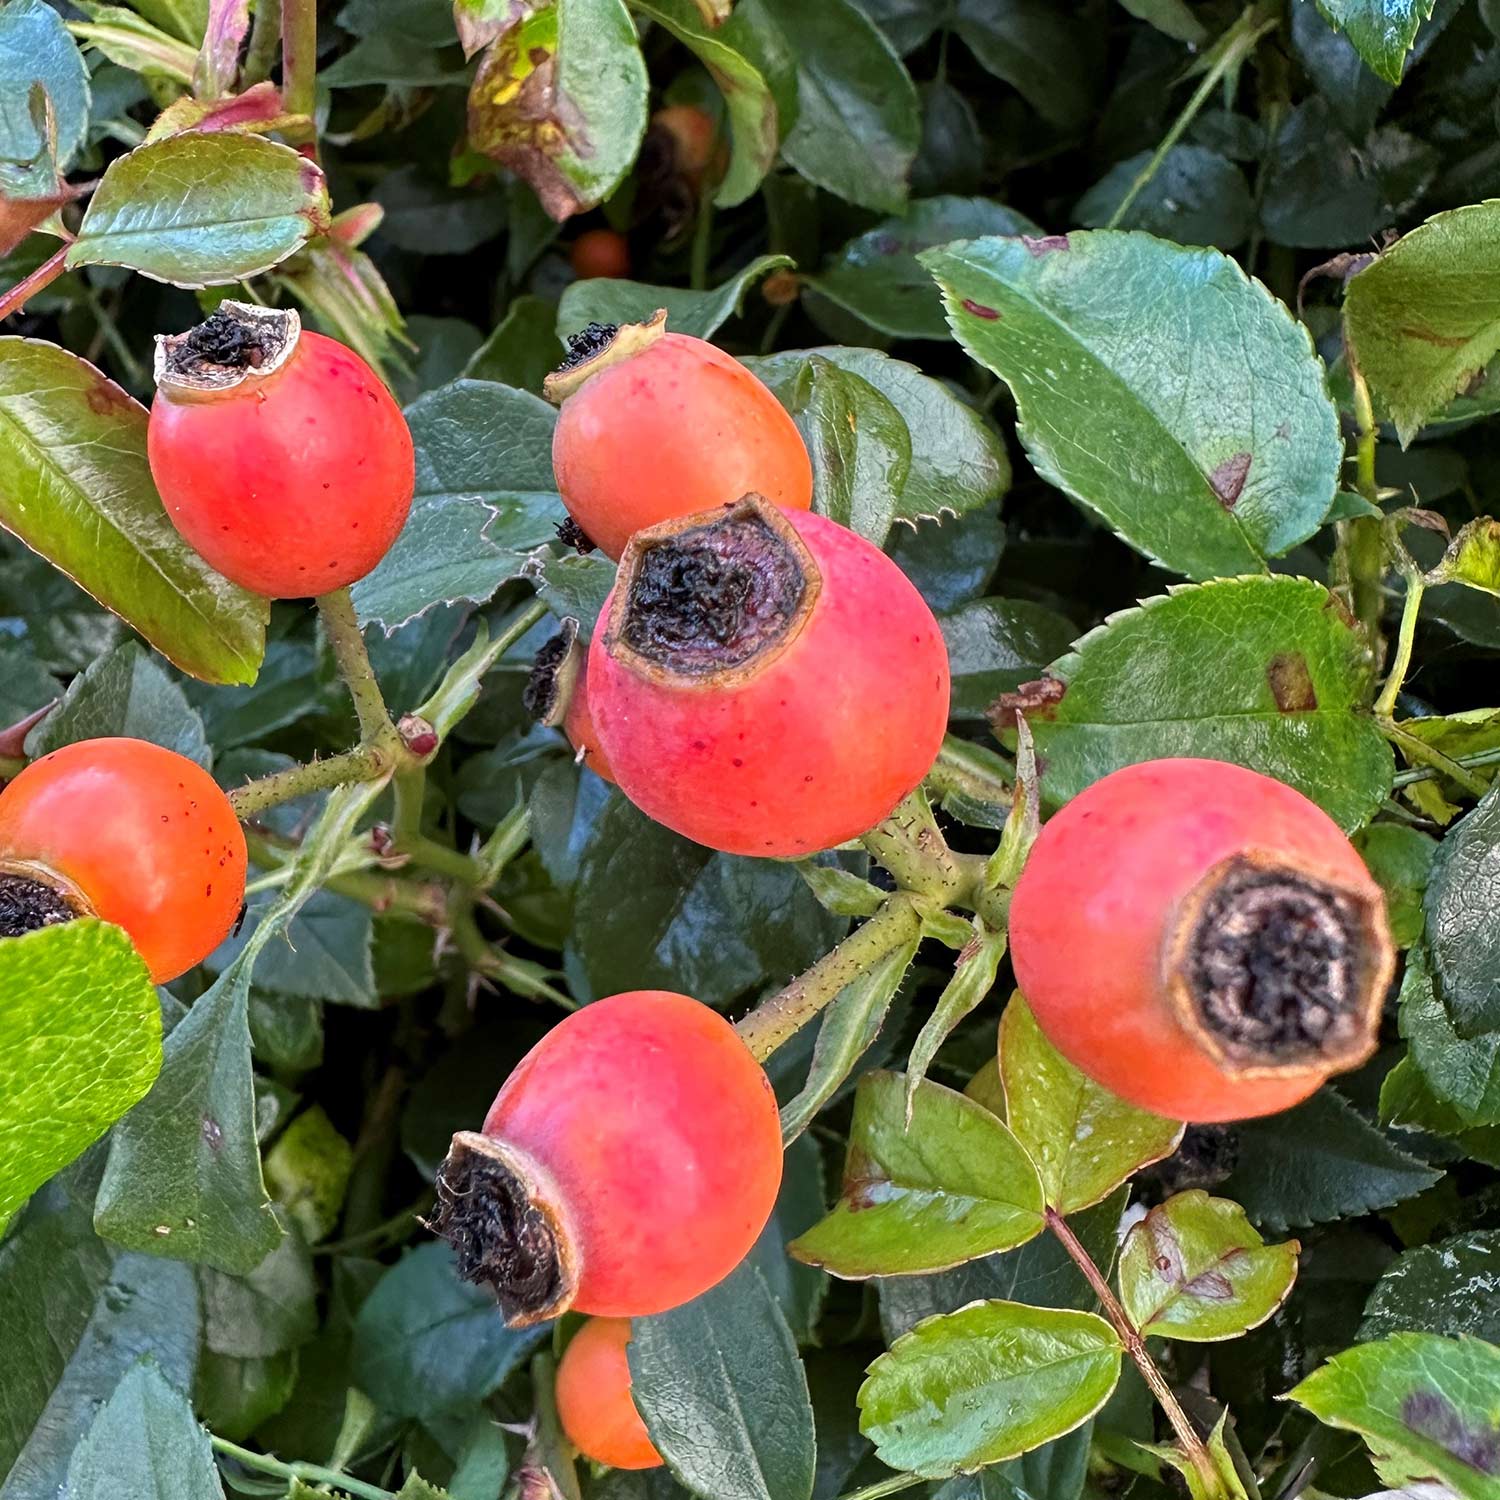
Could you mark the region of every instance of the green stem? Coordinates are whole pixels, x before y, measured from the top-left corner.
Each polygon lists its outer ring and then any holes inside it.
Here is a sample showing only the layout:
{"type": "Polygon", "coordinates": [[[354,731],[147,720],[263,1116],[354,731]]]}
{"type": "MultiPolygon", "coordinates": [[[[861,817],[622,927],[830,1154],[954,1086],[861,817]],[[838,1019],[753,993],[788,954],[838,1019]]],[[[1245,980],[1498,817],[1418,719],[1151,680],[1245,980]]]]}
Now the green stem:
{"type": "MultiPolygon", "coordinates": [[[[1381,522],[1377,517],[1362,517],[1339,523],[1333,570],[1334,580],[1347,590],[1350,606],[1377,659],[1383,654],[1383,641],[1380,628],[1384,605],[1382,586],[1385,570],[1385,546],[1381,522]]],[[[1376,476],[1376,455],[1378,432],[1369,388],[1348,350],[1346,342],[1346,357],[1353,388],[1353,401],[1356,424],[1356,489],[1372,504],[1378,504],[1379,491],[1376,476]]]]}
{"type": "Polygon", "coordinates": [[[690,287],[694,290],[704,290],[707,285],[713,221],[714,215],[711,191],[706,185],[700,200],[691,248],[690,261],[690,287]]]}
{"type": "Polygon", "coordinates": [[[1172,148],[1176,145],[1225,75],[1251,51],[1260,37],[1275,27],[1276,19],[1261,21],[1259,7],[1252,6],[1246,9],[1230,29],[1225,32],[1218,45],[1219,54],[1147,163],[1138,174],[1106,225],[1110,229],[1116,228],[1139,195],[1152,180],[1172,148]]]}
{"type": "Polygon", "coordinates": [[[271,807],[308,794],[351,783],[376,780],[390,772],[396,758],[386,745],[366,745],[254,780],[227,794],[237,816],[243,821],[254,818],[271,807]]]}
{"type": "Polygon", "coordinates": [[[318,597],[316,603],[339,670],[349,690],[357,715],[362,741],[368,745],[399,740],[374,673],[348,587],[318,597]]]}
{"type": "Polygon", "coordinates": [[[467,886],[478,887],[483,883],[484,867],[477,859],[441,843],[425,835],[417,835],[392,840],[395,851],[409,857],[412,863],[467,886]]]}
{"type": "Polygon", "coordinates": [[[400,1243],[409,1237],[415,1225],[431,1210],[435,1194],[429,1189],[413,1203],[381,1223],[361,1232],[336,1241],[326,1241],[311,1248],[310,1253],[314,1256],[335,1256],[357,1250],[377,1250],[400,1243]]]}
{"type": "Polygon", "coordinates": [[[911,897],[898,893],[842,942],[784,988],[757,1006],[738,1022],[736,1028],[752,1054],[762,1062],[836,998],[845,987],[901,947],[912,941],[921,930],[921,921],[911,897]]]}
{"type": "Polygon", "coordinates": [[[547,607],[539,600],[534,600],[515,614],[494,639],[481,638],[450,668],[443,681],[425,703],[415,710],[415,714],[432,725],[442,739],[477,701],[481,679],[508,649],[547,614],[547,607]]]}
{"type": "Polygon", "coordinates": [[[518,855],[530,839],[531,825],[529,809],[524,802],[517,804],[496,826],[490,837],[481,847],[475,857],[482,869],[482,888],[486,890],[495,884],[510,861],[518,855]]]}
{"type": "Polygon", "coordinates": [[[874,859],[893,875],[901,887],[950,905],[964,900],[970,887],[962,868],[955,859],[933,817],[924,793],[919,789],[907,797],[888,817],[859,840],[874,859]]]}
{"type": "Polygon", "coordinates": [[[281,0],[282,77],[282,103],[285,113],[307,116],[310,139],[315,142],[316,75],[317,63],[317,0],[281,0]]]}
{"type": "MultiPolygon", "coordinates": [[[[1483,796],[1489,788],[1483,778],[1471,774],[1464,763],[1449,757],[1389,719],[1377,720],[1383,734],[1402,749],[1408,758],[1432,768],[1434,774],[1448,777],[1477,796],[1483,796]]],[[[1398,779],[1397,785],[1405,784],[1398,779]]]]}
{"type": "Polygon", "coordinates": [[[49,285],[63,274],[66,268],[65,261],[70,244],[65,243],[35,270],[18,282],[0,297],[0,321],[22,310],[29,298],[49,285]]]}
{"type": "MultiPolygon", "coordinates": [[[[1484,767],[1500,763],[1500,747],[1465,755],[1447,758],[1448,765],[1463,768],[1484,767]]],[[[1419,782],[1436,778],[1440,774],[1451,774],[1432,765],[1425,765],[1397,773],[1394,779],[1394,787],[1399,788],[1419,782]]]]}
{"type": "Polygon", "coordinates": [[[1204,1494],[1211,1496],[1221,1496],[1223,1488],[1218,1472],[1201,1438],[1147,1349],[1145,1341],[1087,1250],[1075,1236],[1062,1216],[1049,1206],[1045,1211],[1046,1224],[1082,1273],[1097,1297],[1103,1310],[1152,1393],[1166,1414],[1180,1445],[1204,1484],[1204,1494]]]}
{"type": "Polygon", "coordinates": [[[270,1455],[253,1452],[214,1434],[210,1434],[211,1445],[217,1452],[233,1458],[245,1467],[288,1480],[299,1479],[315,1484],[335,1487],[360,1500],[393,1500],[392,1492],[350,1477],[337,1471],[301,1461],[286,1463],[270,1455]]]}
{"type": "Polygon", "coordinates": [[[240,90],[244,91],[268,78],[273,67],[280,38],[280,15],[279,0],[257,0],[250,37],[240,75],[240,90]]]}
{"type": "Polygon", "coordinates": [[[949,734],[945,739],[932,768],[925,779],[925,785],[940,798],[957,794],[975,801],[1008,808],[1012,798],[1013,772],[999,755],[985,747],[949,734]]]}
{"type": "Polygon", "coordinates": [[[549,982],[550,971],[538,964],[519,958],[491,945],[480,930],[474,914],[472,899],[468,892],[455,892],[450,904],[449,923],[454,945],[471,969],[514,993],[530,998],[547,1000],[569,1010],[577,1009],[576,1002],[549,982]]]}
{"type": "Polygon", "coordinates": [[[1398,633],[1395,657],[1385,684],[1376,702],[1374,711],[1379,718],[1388,719],[1393,715],[1397,699],[1411,662],[1415,631],[1421,602],[1425,589],[1425,583],[1420,573],[1410,573],[1407,578],[1407,588],[1398,633]]]}
{"type": "Polygon", "coordinates": [[[924,1482],[923,1477],[912,1473],[898,1473],[887,1478],[843,1495],[838,1500],[880,1500],[884,1497],[899,1493],[924,1482]]]}
{"type": "MultiPolygon", "coordinates": [[[[325,883],[329,889],[355,900],[377,912],[403,914],[437,928],[446,921],[446,894],[440,886],[413,881],[381,870],[335,868],[325,883]]],[[[299,848],[295,841],[286,841],[252,826],[245,835],[251,860],[258,866],[276,873],[256,885],[260,888],[281,883],[290,876],[299,848]]],[[[373,861],[373,853],[365,856],[373,861]]]]}

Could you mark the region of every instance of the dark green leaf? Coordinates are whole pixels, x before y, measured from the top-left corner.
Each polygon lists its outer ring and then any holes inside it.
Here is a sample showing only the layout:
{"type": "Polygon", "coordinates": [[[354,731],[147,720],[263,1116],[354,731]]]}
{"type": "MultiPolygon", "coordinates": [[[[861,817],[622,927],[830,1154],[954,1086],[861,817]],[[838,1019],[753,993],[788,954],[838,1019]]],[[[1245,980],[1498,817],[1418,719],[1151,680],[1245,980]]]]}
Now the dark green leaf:
{"type": "Polygon", "coordinates": [[[1371,1294],[1359,1332],[1360,1340],[1375,1340],[1403,1331],[1417,1331],[1455,1337],[1470,1335],[1493,1342],[1500,1341],[1500,1301],[1494,1293],[1500,1284],[1500,1231],[1483,1229],[1405,1251],[1387,1270],[1371,1294]]]}
{"type": "Polygon", "coordinates": [[[799,1238],[792,1248],[798,1258],[841,1276],[858,1278],[937,1271],[1021,1244],[1041,1231],[1043,1202],[1040,1181],[1021,1144],[1001,1122],[971,1099],[925,1080],[911,1093],[909,1124],[907,1079],[895,1073],[871,1072],[859,1081],[840,1198],[831,1215],[799,1238]]]}
{"type": "Polygon", "coordinates": [[[564,348],[555,331],[557,308],[537,296],[521,296],[512,301],[503,319],[483,342],[462,373],[468,378],[497,382],[540,394],[544,378],[564,357],[564,348]]]}
{"type": "Polygon", "coordinates": [[[418,1246],[387,1271],[359,1312],[354,1325],[353,1369],[361,1386],[382,1410],[400,1417],[425,1417],[475,1404],[494,1391],[543,1335],[542,1329],[512,1330],[501,1320],[491,1293],[458,1278],[447,1245],[429,1242],[418,1246]]]}
{"type": "Polygon", "coordinates": [[[874,1441],[881,1459],[892,1467],[938,1478],[1014,1457],[1076,1428],[1104,1404],[1119,1377],[1122,1348],[1111,1326],[1095,1314],[1042,1308],[991,1300],[921,1323],[872,1364],[869,1377],[860,1392],[861,1430],[874,1441]]]}
{"type": "Polygon", "coordinates": [[[1438,845],[1432,837],[1406,825],[1380,822],[1363,829],[1355,841],[1372,874],[1384,890],[1392,939],[1399,947],[1409,947],[1420,938],[1424,925],[1423,900],[1438,845]]]}
{"type": "MultiPolygon", "coordinates": [[[[1183,244],[1212,246],[1225,250],[1236,248],[1249,236],[1255,218],[1250,184],[1239,167],[1220,154],[1197,145],[1172,146],[1119,222],[1121,229],[1140,229],[1183,244]]],[[[1074,217],[1089,228],[1109,224],[1117,208],[1152,158],[1153,152],[1141,152],[1117,164],[1076,203],[1074,217]]]]}
{"type": "Polygon", "coordinates": [[[218,1354],[244,1358],[269,1356],[293,1350],[306,1343],[317,1330],[316,1283],[308,1250],[297,1233],[286,1233],[273,1251],[245,1276],[231,1276],[204,1266],[199,1272],[202,1299],[204,1347],[218,1354]]]}
{"type": "Polygon", "coordinates": [[[823,1217],[826,1211],[822,1149],[813,1138],[805,1134],[787,1146],[777,1206],[750,1255],[780,1305],[798,1343],[813,1343],[817,1318],[829,1287],[829,1280],[819,1271],[790,1258],[787,1245],[823,1217]]]}
{"type": "Polygon", "coordinates": [[[632,1378],[632,1397],[654,1442],[677,1477],[696,1493],[720,1500],[808,1500],[812,1491],[815,1454],[813,1416],[806,1375],[782,1311],[753,1264],[746,1264],[710,1291],[672,1312],[634,1320],[627,1352],[632,1378]]]}
{"type": "Polygon", "coordinates": [[[1078,633],[1070,620],[1044,605],[1021,599],[984,598],[972,600],[940,621],[949,653],[952,676],[952,717],[979,722],[998,696],[1040,676],[1042,667],[1062,655],[1078,633]]]}
{"type": "Polygon", "coordinates": [[[1484,1032],[1500,1032],[1500,927],[1493,915],[1500,902],[1500,786],[1496,786],[1450,831],[1435,856],[1424,902],[1428,944],[1437,991],[1459,1037],[1472,1038],[1484,1032]]]}
{"type": "Polygon", "coordinates": [[[1016,89],[1030,105],[1058,127],[1071,128],[1081,124],[1093,106],[1092,88],[1096,57],[1087,22],[1044,0],[958,0],[955,29],[985,69],[1016,89]]]}
{"type": "Polygon", "coordinates": [[[1040,475],[1101,517],[1144,553],[1193,578],[1255,571],[1317,530],[1333,499],[1342,455],[1336,416],[1306,330],[1233,262],[1215,251],[1186,249],[1139,234],[1097,231],[1051,237],[979,240],[928,252],[922,257],[942,288],[952,330],[971,355],[1006,380],[1017,400],[1023,441],[1040,475]]]}
{"type": "Polygon", "coordinates": [[[759,257],[717,288],[701,291],[672,287],[651,286],[621,278],[595,278],[572,282],[564,292],[556,314],[556,334],[563,339],[592,322],[611,324],[648,321],[657,309],[667,310],[669,330],[707,339],[742,309],[749,289],[771,271],[793,264],[787,256],[769,255],[759,257]]]}
{"type": "Polygon", "coordinates": [[[190,132],[153,141],[112,162],[94,194],[67,259],[69,267],[103,264],[122,265],[156,279],[187,287],[226,284],[269,270],[329,226],[329,195],[321,170],[290,147],[253,135],[220,130],[209,134],[190,132]]]}
{"type": "Polygon", "coordinates": [[[1400,996],[1400,1030],[1411,1044],[1411,1057],[1438,1098],[1457,1112],[1464,1123],[1471,1126],[1500,1124],[1500,1031],[1484,1032],[1471,1039],[1460,1038],[1436,993],[1424,950],[1416,947],[1409,956],[1400,996]]]}
{"type": "Polygon", "coordinates": [[[1384,1208],[1417,1195],[1442,1175],[1395,1146],[1385,1132],[1368,1123],[1331,1088],[1325,1087],[1304,1103],[1281,1114],[1242,1123],[1235,1127],[1237,1162],[1221,1191],[1244,1207],[1253,1222],[1275,1232],[1384,1208]]]}
{"type": "Polygon", "coordinates": [[[0,1052],[7,1060],[0,1082],[0,1234],[17,1208],[48,1178],[82,1152],[148,1091],[161,1066],[161,1009],[144,963],[120,928],[83,919],[0,941],[0,1052]]]}
{"type": "Polygon", "coordinates": [[[1389,793],[1394,768],[1391,750],[1365,708],[1369,666],[1361,637],[1322,584],[1279,574],[1184,586],[1116,616],[1078,642],[1074,650],[1054,663],[1049,675],[1064,684],[1060,696],[1049,693],[1032,712],[1024,693],[1019,699],[1046,767],[1042,792],[1055,806],[1121,766],[1166,756],[1199,756],[1238,763],[1283,781],[1309,796],[1347,830],[1366,822],[1389,793]]]}
{"type": "Polygon", "coordinates": [[[56,168],[65,171],[85,139],[90,109],[90,85],[88,68],[56,9],[41,0],[12,0],[0,10],[0,162],[25,164],[46,156],[49,147],[32,108],[32,89],[37,84],[43,90],[54,120],[56,168]]]}
{"type": "Polygon", "coordinates": [[[1344,32],[1372,70],[1389,83],[1396,84],[1401,79],[1406,53],[1411,47],[1420,24],[1432,13],[1434,0],[1317,0],[1318,9],[1330,25],[1344,32]]]}
{"type": "Polygon", "coordinates": [[[263,650],[268,605],[214,573],[182,540],[166,515],[152,482],[146,455],[146,410],[86,362],[52,345],[16,338],[0,338],[0,522],[140,632],[149,642],[182,669],[213,683],[252,682],[263,650]]]}

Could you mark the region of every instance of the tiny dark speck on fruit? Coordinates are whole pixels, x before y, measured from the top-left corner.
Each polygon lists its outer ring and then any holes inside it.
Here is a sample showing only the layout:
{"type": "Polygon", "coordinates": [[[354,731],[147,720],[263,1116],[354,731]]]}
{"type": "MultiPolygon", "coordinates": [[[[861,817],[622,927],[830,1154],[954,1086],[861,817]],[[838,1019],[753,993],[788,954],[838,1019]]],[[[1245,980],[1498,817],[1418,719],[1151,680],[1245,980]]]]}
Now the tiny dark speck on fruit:
{"type": "Polygon", "coordinates": [[[744,763],[742,759],[737,757],[732,759],[733,766],[740,769],[744,763]]]}
{"type": "Polygon", "coordinates": [[[975,316],[988,320],[998,320],[1000,316],[999,312],[995,309],[966,298],[962,300],[962,305],[965,310],[975,316]]]}

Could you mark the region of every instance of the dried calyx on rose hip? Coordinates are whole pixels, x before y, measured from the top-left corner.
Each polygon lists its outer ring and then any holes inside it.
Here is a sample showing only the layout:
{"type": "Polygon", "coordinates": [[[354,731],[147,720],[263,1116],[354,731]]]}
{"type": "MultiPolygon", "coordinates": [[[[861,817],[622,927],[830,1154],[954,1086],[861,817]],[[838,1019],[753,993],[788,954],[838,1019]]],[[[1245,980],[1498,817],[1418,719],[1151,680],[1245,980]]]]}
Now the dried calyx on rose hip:
{"type": "Polygon", "coordinates": [[[633,537],[593,635],[587,673],[588,712],[619,788],[649,816],[689,838],[725,852],[769,856],[804,856],[859,836],[884,818],[926,775],[943,741],[949,706],[949,669],[945,641],[928,605],[895,563],[865,539],[825,517],[780,509],[751,494],[730,506],[665,522],[633,537]]]}
{"type": "Polygon", "coordinates": [[[555,1385],[558,1418],[569,1441],[586,1458],[609,1467],[632,1470],[660,1467],[663,1462],[632,1399],[632,1379],[626,1351],[632,1335],[629,1319],[591,1318],[581,1326],[568,1344],[558,1364],[555,1385]]]}
{"type": "Polygon", "coordinates": [[[781,1177],[781,1141],[776,1101],[764,1072],[731,1025],[705,1004],[671,991],[637,991],[594,1002],[569,1015],[532,1049],[499,1091],[479,1132],[458,1132],[437,1178],[438,1203],[430,1226],[453,1245],[459,1274],[492,1288],[508,1322],[519,1327],[557,1316],[568,1309],[620,1318],[656,1313],[690,1300],[728,1275],[753,1245],[773,1210],[781,1177]]]}
{"type": "Polygon", "coordinates": [[[528,681],[522,692],[522,705],[537,723],[562,730],[576,752],[576,758],[608,782],[615,780],[597,739],[588,705],[586,674],[587,649],[579,639],[579,622],[573,617],[564,617],[556,634],[536,654],[528,681]]]}
{"type": "Polygon", "coordinates": [[[664,310],[646,323],[615,326],[593,323],[570,339],[568,356],[544,383],[544,394],[561,407],[553,441],[554,468],[561,497],[578,526],[605,553],[618,560],[633,533],[666,520],[730,502],[753,490],[786,509],[808,510],[812,499],[812,465],[796,425],[768,388],[730,356],[701,339],[668,331],[664,310]]]}
{"type": "Polygon", "coordinates": [[[1041,1027],[1060,1051],[1098,1082],[1140,1107],[1171,1117],[1205,1123],[1272,1113],[1307,1098],[1329,1075],[1360,1065],[1372,1052],[1394,961],[1381,890],[1346,836],[1321,809],[1292,787],[1235,765],[1195,759],[1167,759],[1118,770],[1080,793],[1043,827],[1017,885],[1010,912],[1010,949],[1019,983],[1041,1027]]]}
{"type": "Polygon", "coordinates": [[[352,350],[332,339],[302,329],[297,312],[225,301],[205,322],[180,335],[158,337],[155,370],[157,391],[147,429],[151,471],[174,526],[210,565],[242,587],[274,599],[321,594],[351,583],[371,571],[385,555],[407,518],[414,487],[414,453],[405,418],[376,372],[352,350]]]}
{"type": "Polygon", "coordinates": [[[0,939],[82,917],[97,917],[125,929],[157,983],[175,978],[211,953],[225,939],[243,904],[247,845],[227,796],[199,765],[167,749],[139,740],[116,738],[76,742],[27,765],[0,793],[0,939]]]}

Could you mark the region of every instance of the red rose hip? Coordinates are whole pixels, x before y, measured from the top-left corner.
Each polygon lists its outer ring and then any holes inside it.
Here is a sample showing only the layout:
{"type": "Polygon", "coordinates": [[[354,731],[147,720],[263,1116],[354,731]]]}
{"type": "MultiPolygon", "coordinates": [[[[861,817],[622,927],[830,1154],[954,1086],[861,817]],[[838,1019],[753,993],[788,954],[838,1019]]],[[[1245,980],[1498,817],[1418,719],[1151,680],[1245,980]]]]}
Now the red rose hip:
{"type": "Polygon", "coordinates": [[[1330,1074],[1356,1066],[1370,1055],[1394,961],[1381,891],[1349,840],[1324,812],[1299,792],[1271,778],[1231,764],[1195,759],[1165,759],[1124,768],[1085,789],[1044,825],[1016,887],[1010,913],[1010,948],[1018,983],[1044,1032],[1073,1063],[1120,1097],[1163,1116],[1199,1122],[1224,1121],[1276,1112],[1307,1098],[1330,1074]]]}
{"type": "Polygon", "coordinates": [[[634,532],[663,521],[734,501],[751,490],[788,509],[807,511],[812,501],[812,465],[794,422],[767,387],[730,356],[701,339],[666,331],[664,311],[649,323],[617,326],[594,324],[570,340],[570,357],[544,383],[548,398],[562,405],[553,439],[554,467],[560,494],[575,522],[596,546],[617,560],[634,532]]]}
{"type": "Polygon", "coordinates": [[[565,1349],[557,1369],[555,1391],[559,1420],[571,1444],[588,1459],[614,1468],[636,1470],[660,1467],[663,1462],[631,1397],[632,1380],[626,1350],[632,1336],[628,1319],[591,1318],[579,1329],[565,1349]]]}
{"type": "Polygon", "coordinates": [[[719,850],[746,855],[799,856],[834,846],[875,826],[927,774],[944,737],[949,705],[949,666],[944,640],[928,605],[895,563],[859,535],[821,516],[780,510],[757,495],[733,505],[664,523],[633,538],[593,636],[587,672],[588,705],[596,735],[618,786],[649,816],[687,837],[719,850]]]}
{"type": "Polygon", "coordinates": [[[726,1277],[747,1253],[770,1217],[779,1187],[782,1161],[778,1111],[767,1077],[729,1022],[699,1001],[667,991],[636,991],[600,1000],[569,1015],[524,1058],[497,1095],[480,1132],[458,1133],[438,1178],[439,1201],[432,1227],[453,1244],[460,1274],[493,1288],[507,1321],[519,1327],[569,1310],[620,1317],[657,1313],[688,1301],[726,1277]]]}
{"type": "Polygon", "coordinates": [[[108,738],[73,743],[32,762],[0,792],[0,936],[9,936],[75,917],[95,916],[125,929],[157,983],[172,979],[205,958],[226,937],[242,906],[246,874],[246,843],[228,797],[199,765],[167,749],[135,739],[108,738]]]}
{"type": "Polygon", "coordinates": [[[206,322],[182,335],[158,338],[155,397],[147,432],[151,471],[173,524],[213,568],[248,590],[274,599],[329,593],[366,575],[384,558],[409,513],[415,483],[412,439],[401,411],[373,369],[352,350],[334,340],[301,329],[298,313],[225,302],[206,322]]]}

